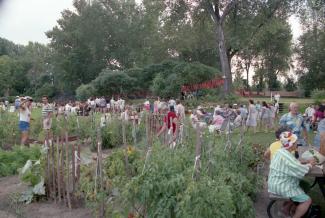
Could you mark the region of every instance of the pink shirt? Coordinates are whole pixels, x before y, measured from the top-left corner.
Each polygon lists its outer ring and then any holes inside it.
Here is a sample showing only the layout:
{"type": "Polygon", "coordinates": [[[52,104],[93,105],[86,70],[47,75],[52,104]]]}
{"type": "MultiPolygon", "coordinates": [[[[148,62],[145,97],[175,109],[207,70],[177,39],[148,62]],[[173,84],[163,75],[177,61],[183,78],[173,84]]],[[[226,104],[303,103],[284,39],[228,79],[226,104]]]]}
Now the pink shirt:
{"type": "Polygon", "coordinates": [[[221,127],[224,121],[224,118],[220,115],[216,115],[214,119],[213,124],[214,125],[217,127],[221,127]]]}

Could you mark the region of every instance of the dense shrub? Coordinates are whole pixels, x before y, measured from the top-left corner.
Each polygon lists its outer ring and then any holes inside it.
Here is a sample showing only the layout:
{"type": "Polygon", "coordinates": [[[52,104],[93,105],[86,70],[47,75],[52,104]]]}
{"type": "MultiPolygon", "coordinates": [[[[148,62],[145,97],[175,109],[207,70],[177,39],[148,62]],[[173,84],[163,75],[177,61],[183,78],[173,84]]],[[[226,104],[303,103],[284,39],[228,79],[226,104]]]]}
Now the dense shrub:
{"type": "Polygon", "coordinates": [[[259,188],[260,182],[259,176],[254,172],[258,160],[257,154],[252,146],[234,147],[228,151],[224,151],[224,143],[223,139],[215,140],[214,136],[205,134],[203,138],[203,152],[201,156],[201,170],[198,179],[193,179],[194,151],[194,138],[190,138],[183,147],[172,149],[156,143],[153,147],[149,157],[145,151],[140,151],[132,147],[115,151],[105,160],[104,180],[105,184],[104,191],[94,195],[94,169],[90,172],[86,169],[80,191],[85,195],[88,203],[96,210],[101,200],[105,202],[106,217],[125,217],[129,216],[150,217],[227,217],[254,217],[253,200],[255,193],[259,188]],[[212,147],[209,151],[206,147],[212,147]]]}
{"type": "Polygon", "coordinates": [[[9,151],[5,151],[0,149],[0,177],[5,176],[16,174],[18,169],[24,166],[27,160],[37,160],[41,157],[40,148],[38,147],[34,147],[30,148],[24,147],[18,147],[18,146],[13,148],[13,150],[9,151]]]}
{"type": "Polygon", "coordinates": [[[94,86],[92,84],[88,84],[84,85],[85,84],[81,85],[76,89],[76,98],[79,100],[84,101],[93,96],[96,94],[96,90],[94,86]]]}
{"type": "Polygon", "coordinates": [[[312,91],[311,97],[314,99],[315,103],[319,104],[320,103],[325,100],[325,90],[323,89],[316,89],[312,91]]]}

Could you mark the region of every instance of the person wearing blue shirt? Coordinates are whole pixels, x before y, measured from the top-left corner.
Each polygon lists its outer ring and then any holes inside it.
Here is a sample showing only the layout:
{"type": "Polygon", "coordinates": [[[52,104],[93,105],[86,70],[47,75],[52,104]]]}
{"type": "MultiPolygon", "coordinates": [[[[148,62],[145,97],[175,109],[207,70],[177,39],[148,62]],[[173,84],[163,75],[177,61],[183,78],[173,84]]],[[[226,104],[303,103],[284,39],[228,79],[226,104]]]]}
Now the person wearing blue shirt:
{"type": "Polygon", "coordinates": [[[20,105],[20,99],[18,95],[15,100],[15,104],[14,102],[15,106],[15,110],[17,111],[19,109],[20,105]]]}
{"type": "Polygon", "coordinates": [[[297,135],[298,139],[298,146],[300,146],[305,145],[308,141],[308,136],[306,128],[304,124],[304,120],[303,116],[299,113],[299,107],[297,103],[293,102],[291,102],[289,108],[289,113],[285,114],[281,117],[279,122],[280,126],[286,126],[290,128],[293,134],[297,135]],[[303,137],[302,135],[303,132],[303,137]]]}

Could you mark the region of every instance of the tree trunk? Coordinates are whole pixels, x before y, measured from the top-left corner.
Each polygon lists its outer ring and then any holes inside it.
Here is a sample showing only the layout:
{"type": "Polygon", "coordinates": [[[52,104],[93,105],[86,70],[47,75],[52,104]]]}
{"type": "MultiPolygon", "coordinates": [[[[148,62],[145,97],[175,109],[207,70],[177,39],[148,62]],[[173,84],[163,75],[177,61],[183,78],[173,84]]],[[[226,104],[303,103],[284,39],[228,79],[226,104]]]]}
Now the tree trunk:
{"type": "Polygon", "coordinates": [[[246,62],[245,65],[247,79],[246,84],[247,90],[249,90],[249,73],[251,62],[249,61],[250,62],[246,62]]]}
{"type": "Polygon", "coordinates": [[[232,86],[232,75],[231,73],[229,60],[227,55],[227,51],[225,43],[224,32],[222,24],[221,25],[220,21],[215,23],[217,37],[218,39],[218,45],[220,60],[222,73],[223,73],[225,81],[224,86],[224,88],[225,94],[229,94],[231,90],[232,86]]]}

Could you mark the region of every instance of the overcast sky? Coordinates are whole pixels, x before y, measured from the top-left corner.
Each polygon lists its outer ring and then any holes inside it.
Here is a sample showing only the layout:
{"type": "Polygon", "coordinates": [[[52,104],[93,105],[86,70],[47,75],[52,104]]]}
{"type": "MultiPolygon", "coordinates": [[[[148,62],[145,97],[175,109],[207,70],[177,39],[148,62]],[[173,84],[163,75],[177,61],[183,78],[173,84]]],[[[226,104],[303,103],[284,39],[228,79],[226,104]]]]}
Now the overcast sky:
{"type": "MultiPolygon", "coordinates": [[[[56,25],[56,21],[60,18],[62,10],[69,8],[73,8],[72,4],[73,0],[0,0],[0,37],[3,37],[13,42],[25,45],[30,41],[35,41],[43,43],[48,43],[49,41],[44,33],[56,25]]],[[[301,33],[301,29],[297,18],[291,17],[289,21],[291,23],[294,39],[296,39],[301,33]]]]}
{"type": "Polygon", "coordinates": [[[73,8],[72,4],[73,0],[0,0],[0,36],[17,43],[26,45],[30,41],[35,41],[43,43],[48,43],[49,41],[44,33],[49,30],[56,25],[56,21],[60,18],[62,10],[69,8],[73,8]]]}

